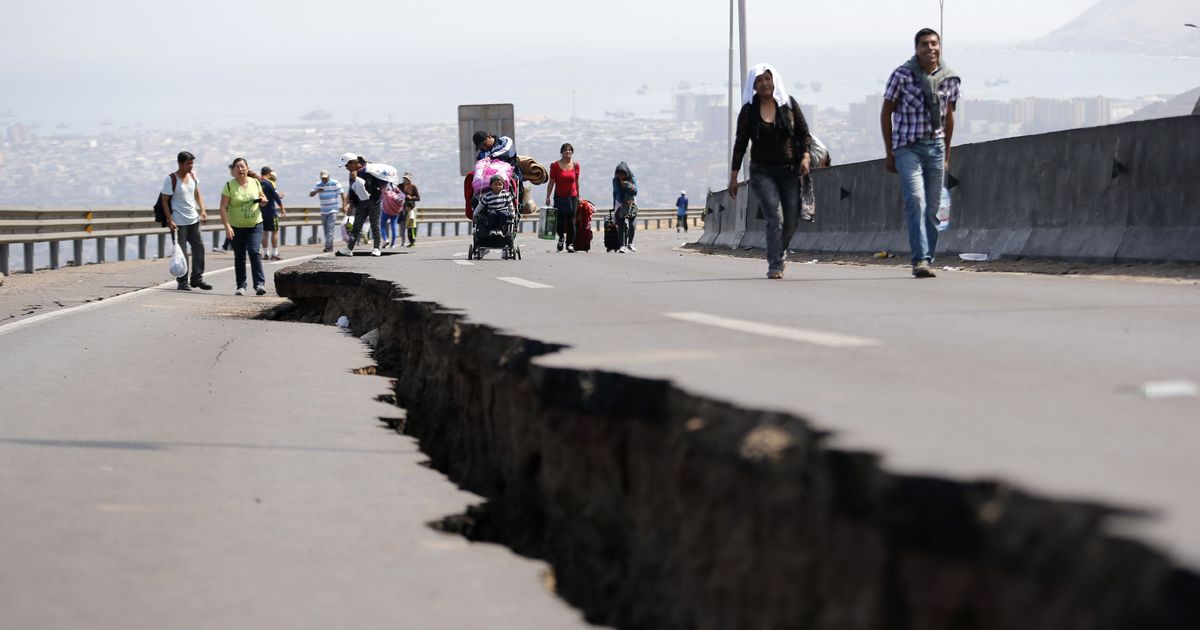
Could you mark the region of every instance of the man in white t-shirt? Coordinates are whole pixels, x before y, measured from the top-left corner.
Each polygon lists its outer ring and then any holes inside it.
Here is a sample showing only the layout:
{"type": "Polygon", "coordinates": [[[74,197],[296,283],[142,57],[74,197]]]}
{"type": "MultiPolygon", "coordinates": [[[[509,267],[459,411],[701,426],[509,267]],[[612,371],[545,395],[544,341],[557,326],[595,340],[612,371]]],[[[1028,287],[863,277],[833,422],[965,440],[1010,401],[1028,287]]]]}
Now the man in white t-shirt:
{"type": "Polygon", "coordinates": [[[177,155],[178,170],[165,178],[161,194],[163,207],[172,210],[166,214],[168,226],[176,235],[177,241],[188,256],[190,245],[190,283],[187,275],[177,277],[177,289],[190,291],[193,287],[211,291],[212,286],[203,281],[205,263],[204,258],[205,253],[201,233],[201,225],[207,218],[202,197],[193,171],[195,156],[187,151],[182,151],[177,155]]]}
{"type": "Polygon", "coordinates": [[[319,172],[320,180],[309,194],[310,197],[319,196],[320,207],[325,239],[324,252],[333,252],[333,242],[338,211],[346,205],[346,195],[340,183],[336,180],[331,179],[329,171],[323,170],[319,172]]]}

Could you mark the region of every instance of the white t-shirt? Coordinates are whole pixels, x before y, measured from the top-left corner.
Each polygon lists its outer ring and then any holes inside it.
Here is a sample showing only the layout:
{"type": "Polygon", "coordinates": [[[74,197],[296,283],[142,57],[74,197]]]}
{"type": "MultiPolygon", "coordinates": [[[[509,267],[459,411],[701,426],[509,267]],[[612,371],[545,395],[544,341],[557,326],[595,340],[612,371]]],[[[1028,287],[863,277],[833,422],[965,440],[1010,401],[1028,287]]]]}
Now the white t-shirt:
{"type": "Polygon", "coordinates": [[[172,191],[172,179],[170,173],[165,177],[163,187],[162,194],[171,196],[172,218],[176,225],[191,225],[199,222],[199,214],[195,196],[197,181],[193,172],[187,178],[179,178],[173,193],[172,191]]]}

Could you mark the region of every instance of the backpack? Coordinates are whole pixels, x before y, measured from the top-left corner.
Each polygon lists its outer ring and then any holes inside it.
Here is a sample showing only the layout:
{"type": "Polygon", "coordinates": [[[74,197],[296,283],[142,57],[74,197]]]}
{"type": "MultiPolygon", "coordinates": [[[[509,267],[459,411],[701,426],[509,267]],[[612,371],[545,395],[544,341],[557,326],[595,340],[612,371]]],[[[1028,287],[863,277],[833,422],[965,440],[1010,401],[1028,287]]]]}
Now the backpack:
{"type": "MultiPolygon", "coordinates": [[[[153,207],[155,221],[162,227],[167,227],[168,222],[165,209],[162,202],[162,196],[160,192],[153,207]]],[[[172,186],[172,194],[174,194],[178,181],[176,173],[172,172],[170,175],[172,186]]]]}
{"type": "Polygon", "coordinates": [[[382,212],[389,216],[398,216],[404,211],[405,201],[405,194],[398,188],[389,184],[383,191],[382,196],[382,212]]]}

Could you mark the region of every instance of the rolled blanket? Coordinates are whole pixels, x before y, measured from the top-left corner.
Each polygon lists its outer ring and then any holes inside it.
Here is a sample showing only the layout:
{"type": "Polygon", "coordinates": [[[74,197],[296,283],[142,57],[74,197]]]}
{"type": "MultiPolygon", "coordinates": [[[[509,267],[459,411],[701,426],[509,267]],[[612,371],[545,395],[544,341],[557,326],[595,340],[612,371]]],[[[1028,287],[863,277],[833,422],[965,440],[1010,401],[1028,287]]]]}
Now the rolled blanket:
{"type": "Polygon", "coordinates": [[[541,185],[549,182],[549,174],[548,169],[530,157],[517,155],[517,159],[523,178],[533,185],[541,185]]]}

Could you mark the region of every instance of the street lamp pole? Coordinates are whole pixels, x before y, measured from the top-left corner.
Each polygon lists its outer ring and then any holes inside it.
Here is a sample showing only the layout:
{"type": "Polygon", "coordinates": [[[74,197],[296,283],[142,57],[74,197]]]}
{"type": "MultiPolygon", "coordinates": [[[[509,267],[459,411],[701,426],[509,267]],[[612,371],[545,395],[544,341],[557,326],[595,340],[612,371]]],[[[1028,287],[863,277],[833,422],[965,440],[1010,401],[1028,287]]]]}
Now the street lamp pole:
{"type": "Polygon", "coordinates": [[[728,107],[727,118],[728,128],[727,132],[728,148],[726,164],[731,164],[734,139],[734,89],[735,84],[734,67],[734,51],[735,33],[734,29],[735,11],[735,0],[730,0],[729,21],[728,78],[728,107]]]}
{"type": "Polygon", "coordinates": [[[939,38],[944,48],[944,0],[939,0],[939,38]]]}

